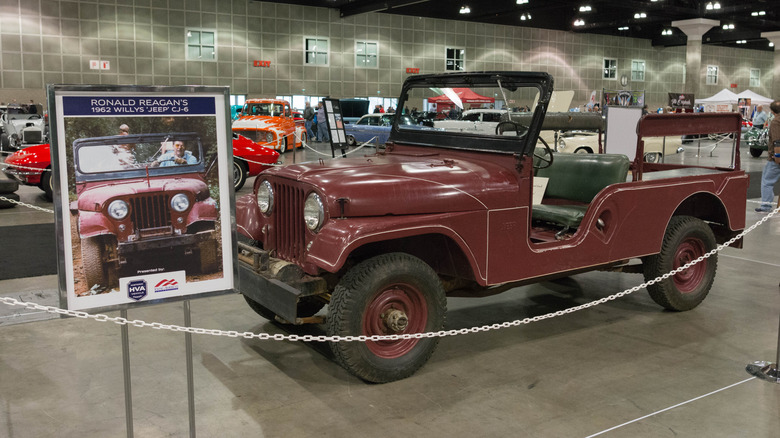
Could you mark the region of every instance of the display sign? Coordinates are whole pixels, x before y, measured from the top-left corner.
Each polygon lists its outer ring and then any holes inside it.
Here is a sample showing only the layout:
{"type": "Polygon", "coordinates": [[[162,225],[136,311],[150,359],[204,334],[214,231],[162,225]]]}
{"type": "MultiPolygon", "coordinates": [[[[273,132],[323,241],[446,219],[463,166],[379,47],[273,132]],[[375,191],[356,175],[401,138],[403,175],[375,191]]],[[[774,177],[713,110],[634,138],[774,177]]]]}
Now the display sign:
{"type": "Polygon", "coordinates": [[[333,154],[335,157],[335,149],[341,149],[343,156],[348,146],[345,132],[340,103],[338,99],[323,99],[326,118],[333,154]]]}
{"type": "Polygon", "coordinates": [[[671,91],[668,95],[668,106],[674,108],[693,109],[695,99],[695,95],[692,93],[671,93],[671,91]]]}
{"type": "Polygon", "coordinates": [[[609,90],[603,89],[603,99],[602,104],[603,107],[610,106],[616,106],[631,107],[635,106],[640,107],[644,106],[645,102],[645,94],[644,90],[638,90],[634,91],[628,90],[609,90]]]}
{"type": "Polygon", "coordinates": [[[52,86],[48,87],[48,102],[52,117],[52,151],[61,307],[71,310],[114,310],[131,306],[231,292],[236,282],[236,252],[234,215],[230,213],[234,201],[227,87],[52,86]]]}

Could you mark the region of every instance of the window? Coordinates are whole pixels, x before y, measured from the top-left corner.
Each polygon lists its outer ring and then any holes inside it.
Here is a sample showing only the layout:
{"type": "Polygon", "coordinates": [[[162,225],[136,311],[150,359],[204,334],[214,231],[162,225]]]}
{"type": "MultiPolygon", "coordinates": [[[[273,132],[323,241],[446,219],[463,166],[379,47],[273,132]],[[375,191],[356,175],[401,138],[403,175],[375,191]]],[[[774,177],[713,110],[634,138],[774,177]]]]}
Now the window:
{"type": "Polygon", "coordinates": [[[632,81],[645,81],[645,60],[632,60],[631,69],[631,77],[632,81]]]}
{"type": "Polygon", "coordinates": [[[321,65],[325,66],[329,65],[328,58],[329,38],[305,37],[305,56],[304,63],[308,65],[321,65]]]}
{"type": "Polygon", "coordinates": [[[246,95],[237,95],[231,94],[229,97],[230,104],[231,106],[235,105],[239,105],[243,107],[244,104],[246,100],[246,95]]]}
{"type": "Polygon", "coordinates": [[[357,41],[355,50],[356,56],[356,67],[361,68],[378,68],[378,43],[373,41],[357,41]]]}
{"type": "Polygon", "coordinates": [[[749,81],[750,87],[759,87],[761,86],[760,75],[760,69],[750,69],[750,77],[749,81]]]}
{"type": "Polygon", "coordinates": [[[216,32],[212,30],[208,30],[192,28],[187,30],[186,34],[187,48],[187,53],[186,57],[188,60],[211,61],[216,60],[216,32]]]}
{"type": "Polygon", "coordinates": [[[445,70],[450,71],[465,71],[465,49],[457,48],[446,48],[446,63],[445,70]]]}
{"type": "Polygon", "coordinates": [[[718,67],[716,66],[709,65],[707,66],[706,75],[706,84],[709,85],[717,85],[718,81],[718,67]]]}
{"type": "Polygon", "coordinates": [[[603,79],[617,79],[617,59],[604,59],[603,79]]]}

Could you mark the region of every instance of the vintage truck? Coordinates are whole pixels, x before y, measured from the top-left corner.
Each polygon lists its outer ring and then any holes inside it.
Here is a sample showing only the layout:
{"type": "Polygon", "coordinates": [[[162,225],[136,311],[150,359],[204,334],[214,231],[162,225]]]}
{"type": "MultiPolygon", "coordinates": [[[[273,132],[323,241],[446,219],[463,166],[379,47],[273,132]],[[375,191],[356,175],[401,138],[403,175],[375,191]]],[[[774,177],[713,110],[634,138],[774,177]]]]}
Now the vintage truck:
{"type": "MultiPolygon", "coordinates": [[[[554,82],[550,74],[534,72],[473,72],[409,77],[402,89],[398,107],[415,106],[448,88],[472,87],[475,92],[530,106],[540,96],[527,125],[507,120],[499,124],[493,134],[461,132],[409,130],[395,122],[386,148],[364,156],[298,164],[270,169],[257,177],[253,193],[237,200],[240,290],[253,310],[265,317],[291,323],[323,323],[328,335],[362,336],[432,332],[444,329],[448,294],[479,297],[520,285],[595,270],[643,272],[646,279],[653,279],[687,263],[737,235],[745,227],[747,176],[740,168],[737,139],[733,142],[731,164],[719,168],[644,162],[644,138],[713,132],[740,132],[739,114],[647,115],[637,124],[639,138],[633,160],[622,154],[554,154],[549,146],[536,148],[554,82]],[[546,190],[539,205],[532,202],[535,178],[547,178],[546,190]],[[326,316],[317,314],[327,304],[326,316]]],[[[336,360],[353,375],[370,382],[386,382],[408,377],[428,361],[439,338],[404,339],[330,343],[336,360]]],[[[647,287],[651,297],[664,308],[679,311],[695,308],[707,295],[715,277],[717,254],[684,271],[647,287]]]]}
{"type": "Polygon", "coordinates": [[[296,120],[289,102],[276,99],[248,99],[238,117],[232,124],[233,133],[244,136],[262,146],[276,150],[281,153],[301,147],[307,141],[305,128],[303,120],[296,120]]]}
{"type": "Polygon", "coordinates": [[[200,138],[197,133],[161,133],[155,134],[121,135],[77,139],[73,143],[76,200],[70,204],[72,212],[78,214],[78,231],[81,242],[82,263],[87,287],[102,290],[116,288],[122,272],[136,276],[139,270],[154,268],[163,273],[173,265],[188,272],[209,273],[216,271],[220,265],[216,227],[218,216],[217,203],[211,196],[205,177],[207,170],[200,138]],[[181,144],[186,151],[180,158],[174,152],[181,144]]]}

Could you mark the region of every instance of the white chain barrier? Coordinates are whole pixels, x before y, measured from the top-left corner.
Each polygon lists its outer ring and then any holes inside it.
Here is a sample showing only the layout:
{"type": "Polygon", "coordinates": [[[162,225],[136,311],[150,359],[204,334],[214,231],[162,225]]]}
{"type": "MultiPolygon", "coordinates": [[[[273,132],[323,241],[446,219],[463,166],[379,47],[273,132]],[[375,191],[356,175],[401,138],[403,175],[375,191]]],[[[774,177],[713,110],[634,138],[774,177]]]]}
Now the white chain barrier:
{"type": "Polygon", "coordinates": [[[49,168],[38,168],[19,165],[2,162],[0,162],[0,166],[2,166],[16,168],[20,169],[37,171],[42,172],[49,172],[53,171],[49,168]]]}
{"type": "Polygon", "coordinates": [[[113,317],[103,314],[91,314],[81,311],[73,311],[51,306],[46,306],[31,302],[25,302],[9,297],[0,297],[0,302],[10,306],[20,306],[28,309],[102,322],[112,322],[119,325],[130,325],[141,328],[143,327],[161,330],[237,338],[283,341],[326,342],[356,342],[419,339],[451,336],[495,330],[528,324],[572,313],[606,303],[633,293],[671,277],[714,255],[743,237],[773,217],[780,211],[778,207],[757,222],[734,237],[698,258],[678,268],[644,283],[606,297],[581,305],[554,312],[514,321],[454,330],[444,330],[433,332],[387,335],[357,336],[294,335],[230,331],[171,325],[154,322],[150,323],[142,320],[131,320],[121,317],[113,317]]]}
{"type": "Polygon", "coordinates": [[[0,200],[8,202],[29,208],[49,213],[54,213],[54,210],[48,209],[41,207],[29,204],[2,196],[1,194],[0,196],[0,200]]]}

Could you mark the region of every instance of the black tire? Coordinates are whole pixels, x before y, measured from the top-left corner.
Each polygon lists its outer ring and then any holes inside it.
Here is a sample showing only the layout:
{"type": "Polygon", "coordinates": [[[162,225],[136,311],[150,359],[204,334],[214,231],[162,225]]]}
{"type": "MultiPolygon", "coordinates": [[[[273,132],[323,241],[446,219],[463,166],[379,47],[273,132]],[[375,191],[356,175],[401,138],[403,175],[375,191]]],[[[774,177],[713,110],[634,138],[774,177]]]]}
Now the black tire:
{"type": "Polygon", "coordinates": [[[40,187],[44,192],[45,197],[48,201],[52,201],[53,199],[52,173],[50,167],[48,170],[43,172],[41,176],[41,180],[40,187]]]}
{"type": "MultiPolygon", "coordinates": [[[[396,334],[439,331],[444,327],[446,308],[446,297],[440,280],[434,271],[420,259],[403,253],[391,253],[374,257],[360,263],[346,273],[335,289],[329,305],[327,321],[327,331],[329,335],[347,336],[396,334]],[[388,321],[390,309],[394,311],[393,315],[401,321],[406,317],[408,323],[389,328],[388,321]]],[[[352,374],[366,381],[379,383],[397,380],[410,376],[426,363],[436,348],[439,337],[390,341],[346,342],[330,343],[337,362],[352,374]]]]}
{"type": "Polygon", "coordinates": [[[199,250],[200,272],[202,274],[208,274],[217,271],[219,267],[219,259],[217,251],[217,244],[216,240],[208,240],[199,243],[199,250]]]}
{"type": "Polygon", "coordinates": [[[280,150],[280,154],[283,154],[287,152],[288,148],[288,141],[287,137],[283,137],[282,140],[282,144],[280,150]]]}
{"type": "Polygon", "coordinates": [[[10,140],[8,134],[4,133],[0,134],[0,151],[9,151],[10,149],[10,140]]]}
{"type": "Polygon", "coordinates": [[[591,154],[594,152],[588,147],[579,147],[573,152],[576,154],[591,154]]]}
{"type": "Polygon", "coordinates": [[[247,164],[240,159],[234,158],[233,161],[233,175],[234,189],[237,193],[244,185],[246,181],[247,177],[247,164]]]}
{"type": "Polygon", "coordinates": [[[755,158],[757,158],[761,156],[763,152],[763,150],[762,149],[750,148],[749,151],[751,156],[755,158]]]}
{"type": "MultiPolygon", "coordinates": [[[[673,270],[707,253],[716,247],[715,237],[709,226],[702,220],[689,216],[674,216],[668,225],[660,253],[643,259],[645,281],[648,281],[673,270]]],[[[652,300],[668,310],[683,311],[693,309],[705,299],[713,283],[717,267],[717,253],[684,271],[647,287],[652,300]]]]}
{"type": "MultiPolygon", "coordinates": [[[[0,199],[0,209],[4,209],[16,207],[17,204],[6,200],[0,199]]],[[[15,193],[0,193],[0,197],[3,197],[12,200],[19,201],[20,199],[19,195],[15,193]]]]}
{"type": "Polygon", "coordinates": [[[10,179],[6,179],[4,176],[0,175],[0,194],[7,194],[14,193],[19,189],[19,184],[17,181],[10,179]]]}
{"type": "Polygon", "coordinates": [[[357,145],[357,142],[353,135],[347,135],[346,139],[347,145],[353,147],[357,145]]]}
{"type": "Polygon", "coordinates": [[[99,236],[82,239],[81,244],[82,263],[88,289],[90,289],[96,285],[104,286],[110,288],[114,286],[110,280],[113,276],[109,275],[110,265],[105,262],[108,252],[105,244],[111,240],[103,236],[99,236]]]}

